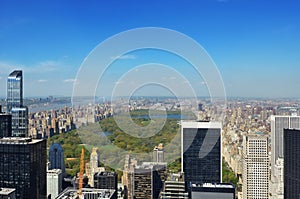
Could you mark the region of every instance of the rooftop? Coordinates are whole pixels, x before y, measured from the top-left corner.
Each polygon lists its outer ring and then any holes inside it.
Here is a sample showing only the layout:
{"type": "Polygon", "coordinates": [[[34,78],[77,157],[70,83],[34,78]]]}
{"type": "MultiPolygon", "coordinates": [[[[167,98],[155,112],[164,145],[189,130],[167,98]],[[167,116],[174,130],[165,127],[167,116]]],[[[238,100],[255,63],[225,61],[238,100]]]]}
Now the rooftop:
{"type": "MultiPolygon", "coordinates": [[[[82,189],[82,193],[85,199],[86,198],[96,198],[90,196],[93,195],[97,196],[98,199],[110,199],[113,195],[115,191],[116,190],[110,189],[98,189],[88,188],[84,188],[82,189]]],[[[70,187],[66,189],[55,198],[57,199],[79,199],[78,190],[73,188],[70,188],[70,187]]]]}
{"type": "Polygon", "coordinates": [[[223,123],[214,121],[206,122],[190,121],[181,121],[182,128],[201,128],[199,129],[205,128],[205,129],[209,128],[213,128],[222,129],[222,124],[223,123]]]}
{"type": "Polygon", "coordinates": [[[213,183],[215,184],[211,183],[205,183],[201,184],[192,184],[192,187],[197,187],[212,188],[233,188],[235,187],[231,184],[227,183],[213,183]]]}
{"type": "Polygon", "coordinates": [[[14,137],[5,137],[0,139],[0,144],[32,144],[37,143],[44,140],[40,139],[34,139],[30,138],[14,137]]]}
{"type": "Polygon", "coordinates": [[[2,195],[3,196],[8,195],[14,192],[15,192],[16,189],[12,188],[0,188],[0,197],[2,195]]]}
{"type": "Polygon", "coordinates": [[[60,174],[61,173],[61,169],[49,169],[51,170],[47,170],[47,174],[60,174]]]}
{"type": "Polygon", "coordinates": [[[99,172],[94,175],[103,176],[116,176],[116,173],[114,172],[108,172],[104,171],[106,172],[99,172]]]}
{"type": "Polygon", "coordinates": [[[17,70],[13,71],[13,72],[9,74],[9,78],[15,78],[23,76],[22,75],[22,70],[17,70]]]}

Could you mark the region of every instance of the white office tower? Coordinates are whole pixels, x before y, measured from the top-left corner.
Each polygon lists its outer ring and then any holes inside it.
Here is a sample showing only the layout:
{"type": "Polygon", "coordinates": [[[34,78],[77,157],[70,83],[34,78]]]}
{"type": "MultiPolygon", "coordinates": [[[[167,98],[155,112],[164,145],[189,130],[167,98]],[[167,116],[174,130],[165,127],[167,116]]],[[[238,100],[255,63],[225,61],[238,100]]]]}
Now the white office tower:
{"type": "Polygon", "coordinates": [[[50,170],[47,170],[47,198],[54,199],[61,193],[62,189],[62,179],[63,181],[62,171],[59,169],[54,169],[50,170]]]}
{"type": "Polygon", "coordinates": [[[268,145],[268,137],[262,134],[252,134],[244,137],[243,142],[243,171],[242,175],[243,181],[243,199],[269,199],[269,168],[268,145]]]}
{"type": "Polygon", "coordinates": [[[283,199],[284,197],[284,178],[283,180],[284,172],[284,156],[283,139],[283,135],[284,129],[300,129],[300,116],[282,116],[272,115],[271,118],[271,171],[270,194],[270,198],[277,199],[283,199]]]}

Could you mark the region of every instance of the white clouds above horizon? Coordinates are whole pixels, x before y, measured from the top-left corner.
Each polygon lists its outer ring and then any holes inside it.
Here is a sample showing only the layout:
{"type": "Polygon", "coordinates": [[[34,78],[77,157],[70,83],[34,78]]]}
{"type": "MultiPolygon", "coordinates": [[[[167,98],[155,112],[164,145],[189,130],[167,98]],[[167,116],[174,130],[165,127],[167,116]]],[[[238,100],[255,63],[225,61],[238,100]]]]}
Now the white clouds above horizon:
{"type": "Polygon", "coordinates": [[[72,83],[76,82],[76,79],[65,79],[64,82],[67,83],[72,83]]]}
{"type": "Polygon", "coordinates": [[[44,83],[49,81],[44,79],[40,79],[36,81],[39,83],[44,83]]]}
{"type": "Polygon", "coordinates": [[[114,56],[110,58],[113,60],[119,59],[122,60],[130,60],[137,59],[137,56],[135,55],[124,55],[120,56],[114,56]]]}
{"type": "Polygon", "coordinates": [[[0,74],[7,75],[7,76],[13,71],[19,69],[23,70],[23,71],[25,74],[34,73],[34,74],[39,73],[46,73],[53,72],[57,71],[66,66],[66,64],[59,61],[51,60],[42,61],[35,63],[26,65],[9,61],[1,61],[0,59],[0,65],[1,71],[0,69],[0,74]]]}

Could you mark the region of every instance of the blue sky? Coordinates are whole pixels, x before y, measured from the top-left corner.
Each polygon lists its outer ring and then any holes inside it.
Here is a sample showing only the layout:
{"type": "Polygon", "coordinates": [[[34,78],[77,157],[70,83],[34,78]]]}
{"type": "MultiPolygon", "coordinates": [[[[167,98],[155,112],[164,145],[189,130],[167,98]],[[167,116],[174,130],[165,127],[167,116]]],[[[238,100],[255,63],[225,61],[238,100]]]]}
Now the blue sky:
{"type": "MultiPolygon", "coordinates": [[[[204,47],[216,64],[223,78],[227,96],[260,97],[300,97],[299,85],[300,67],[300,1],[284,1],[274,0],[270,1],[252,0],[197,0],[193,1],[173,0],[163,0],[143,1],[139,0],[81,1],[77,0],[63,1],[26,1],[0,0],[0,96],[6,97],[6,77],[14,69],[20,68],[24,70],[24,77],[25,97],[34,96],[62,95],[70,97],[78,69],[85,58],[99,43],[116,34],[133,28],[150,27],[160,27],[172,29],[187,35],[195,40],[204,47]]],[[[123,58],[119,64],[126,66],[128,70],[134,65],[150,62],[168,63],[179,69],[177,58],[171,58],[163,53],[158,56],[152,56],[153,52],[147,51],[134,54],[123,58]]],[[[115,67],[119,77],[109,72],[105,78],[114,80],[114,82],[106,82],[110,85],[117,81],[122,72],[115,67]]],[[[154,88],[150,88],[146,93],[156,94],[154,88]]],[[[184,64],[179,67],[190,67],[184,64]]],[[[203,95],[208,94],[200,89],[203,95]]],[[[98,95],[106,95],[105,91],[98,95]]],[[[202,79],[197,82],[202,85],[202,79]]]]}

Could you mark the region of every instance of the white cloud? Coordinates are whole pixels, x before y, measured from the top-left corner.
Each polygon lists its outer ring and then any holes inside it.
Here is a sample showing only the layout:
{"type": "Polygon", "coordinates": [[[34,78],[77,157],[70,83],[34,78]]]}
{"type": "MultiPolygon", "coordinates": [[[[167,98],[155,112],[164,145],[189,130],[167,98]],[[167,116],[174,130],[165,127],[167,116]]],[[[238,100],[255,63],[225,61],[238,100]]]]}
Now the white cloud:
{"type": "Polygon", "coordinates": [[[123,55],[121,56],[114,56],[110,58],[113,60],[120,59],[125,60],[134,59],[138,58],[134,55],[123,55]]]}
{"type": "Polygon", "coordinates": [[[118,81],[114,83],[117,85],[118,84],[123,84],[123,82],[122,81],[118,81]]]}
{"type": "Polygon", "coordinates": [[[0,69],[0,74],[7,76],[14,70],[20,69],[24,71],[24,73],[29,73],[33,74],[40,73],[45,73],[54,72],[58,71],[65,66],[63,63],[57,61],[51,60],[45,60],[47,61],[42,61],[34,64],[28,65],[18,64],[11,62],[4,61],[0,61],[0,65],[1,71],[0,69]]]}
{"type": "Polygon", "coordinates": [[[44,69],[44,70],[48,71],[52,71],[56,70],[60,65],[61,67],[61,63],[60,62],[48,60],[49,61],[44,61],[39,63],[38,65],[39,67],[43,67],[44,69]]]}
{"type": "Polygon", "coordinates": [[[67,83],[72,83],[76,82],[76,79],[65,79],[64,82],[67,83]]]}
{"type": "Polygon", "coordinates": [[[48,82],[48,80],[42,79],[36,81],[40,83],[48,82]]]}
{"type": "Polygon", "coordinates": [[[52,60],[47,60],[38,63],[30,67],[26,66],[22,68],[24,68],[24,72],[29,73],[45,73],[58,71],[59,69],[63,67],[63,64],[60,62],[52,60]]]}

